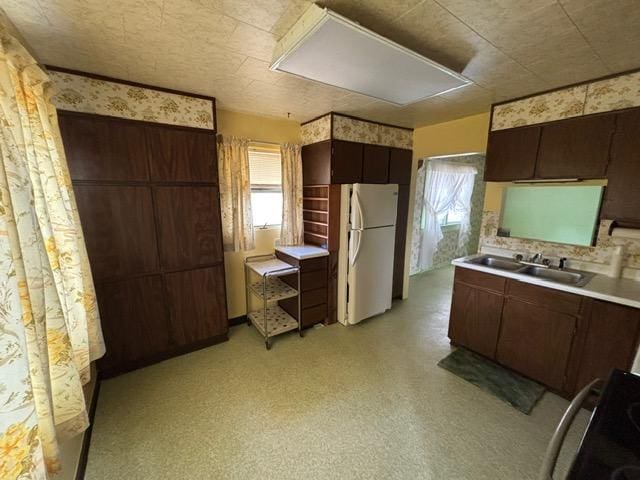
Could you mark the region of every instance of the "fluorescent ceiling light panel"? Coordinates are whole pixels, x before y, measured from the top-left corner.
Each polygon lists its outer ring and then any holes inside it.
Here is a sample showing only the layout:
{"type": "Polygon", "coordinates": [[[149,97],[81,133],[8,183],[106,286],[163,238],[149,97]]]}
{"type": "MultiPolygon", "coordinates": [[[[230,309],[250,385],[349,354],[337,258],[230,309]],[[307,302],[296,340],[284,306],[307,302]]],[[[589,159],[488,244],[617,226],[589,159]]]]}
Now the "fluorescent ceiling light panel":
{"type": "Polygon", "coordinates": [[[271,70],[280,71],[366,95],[398,105],[405,105],[469,85],[470,81],[457,73],[373,32],[325,8],[313,4],[276,46],[271,70]]]}

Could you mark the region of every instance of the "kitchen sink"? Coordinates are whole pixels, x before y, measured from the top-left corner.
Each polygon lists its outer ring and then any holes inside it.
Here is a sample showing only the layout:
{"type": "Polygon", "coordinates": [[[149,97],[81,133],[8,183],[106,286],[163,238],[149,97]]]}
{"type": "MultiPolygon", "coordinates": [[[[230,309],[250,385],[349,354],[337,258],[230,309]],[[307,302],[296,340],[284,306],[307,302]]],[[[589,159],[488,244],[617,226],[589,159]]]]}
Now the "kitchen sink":
{"type": "Polygon", "coordinates": [[[469,263],[473,263],[489,267],[503,270],[514,271],[524,268],[522,264],[516,261],[504,258],[485,255],[480,257],[469,260],[469,263]]]}
{"type": "Polygon", "coordinates": [[[483,255],[467,260],[465,262],[484,266],[495,269],[508,271],[515,273],[539,278],[545,280],[572,286],[581,287],[587,284],[595,274],[573,270],[562,270],[542,266],[528,265],[509,258],[489,255],[483,255]]]}
{"type": "Polygon", "coordinates": [[[592,273],[554,269],[535,266],[528,266],[525,268],[517,273],[519,273],[536,277],[568,285],[577,286],[584,286],[594,275],[592,273]]]}

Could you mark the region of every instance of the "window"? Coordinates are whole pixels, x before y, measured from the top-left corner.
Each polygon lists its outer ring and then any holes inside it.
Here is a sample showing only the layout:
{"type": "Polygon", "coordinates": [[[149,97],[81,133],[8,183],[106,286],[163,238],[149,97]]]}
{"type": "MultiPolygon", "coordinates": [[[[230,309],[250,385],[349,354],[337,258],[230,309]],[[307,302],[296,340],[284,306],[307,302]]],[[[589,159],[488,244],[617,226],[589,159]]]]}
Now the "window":
{"type": "Polygon", "coordinates": [[[281,165],[281,158],[279,149],[267,148],[260,146],[250,146],[249,151],[249,163],[251,186],[251,203],[254,227],[279,226],[282,220],[282,204],[281,165]]]}
{"type": "Polygon", "coordinates": [[[463,213],[459,211],[454,210],[450,210],[442,215],[438,217],[441,226],[445,226],[460,225],[463,219],[463,213]]]}

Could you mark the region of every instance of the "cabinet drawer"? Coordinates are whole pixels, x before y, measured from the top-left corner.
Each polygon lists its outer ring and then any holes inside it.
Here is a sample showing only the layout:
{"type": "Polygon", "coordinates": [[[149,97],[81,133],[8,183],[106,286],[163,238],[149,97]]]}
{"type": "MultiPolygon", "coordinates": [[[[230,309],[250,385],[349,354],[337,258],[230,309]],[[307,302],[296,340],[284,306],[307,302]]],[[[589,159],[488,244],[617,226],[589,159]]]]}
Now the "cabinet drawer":
{"type": "Polygon", "coordinates": [[[455,281],[460,282],[501,293],[504,293],[505,288],[506,278],[499,276],[485,273],[461,267],[456,267],[455,272],[455,281]]]}
{"type": "MultiPolygon", "coordinates": [[[[326,287],[327,283],[327,274],[326,270],[317,270],[311,272],[301,273],[301,288],[302,292],[316,289],[326,287]]],[[[281,277],[281,279],[293,288],[297,288],[297,277],[295,274],[281,277]]]]}
{"type": "MultiPolygon", "coordinates": [[[[312,326],[317,323],[324,322],[327,317],[327,304],[323,303],[312,307],[302,309],[302,327],[304,328],[312,326]]],[[[291,298],[279,302],[279,305],[294,318],[298,319],[297,306],[297,298],[291,298]]]]}
{"type": "Polygon", "coordinates": [[[548,288],[542,287],[513,280],[509,280],[507,286],[507,295],[512,296],[525,301],[541,305],[553,311],[575,315],[579,313],[582,297],[577,295],[548,288]]]}
{"type": "Polygon", "coordinates": [[[302,308],[304,309],[319,305],[327,302],[327,289],[325,288],[313,289],[315,290],[303,291],[301,299],[302,308]]]}

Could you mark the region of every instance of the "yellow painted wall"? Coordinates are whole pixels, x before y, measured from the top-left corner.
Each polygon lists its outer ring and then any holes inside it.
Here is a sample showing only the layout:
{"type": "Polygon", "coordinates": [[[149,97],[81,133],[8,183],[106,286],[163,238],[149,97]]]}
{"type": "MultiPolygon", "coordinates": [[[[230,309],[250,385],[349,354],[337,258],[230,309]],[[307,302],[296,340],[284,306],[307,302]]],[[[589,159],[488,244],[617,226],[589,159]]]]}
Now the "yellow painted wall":
{"type": "MultiPolygon", "coordinates": [[[[246,138],[256,141],[280,143],[291,142],[300,142],[300,126],[297,122],[258,116],[223,110],[217,110],[217,127],[218,133],[246,138]]],[[[270,253],[274,252],[274,242],[280,235],[280,229],[255,229],[256,248],[252,251],[246,252],[225,252],[225,265],[228,317],[233,318],[244,315],[246,311],[245,307],[244,260],[246,256],[270,253]]]]}
{"type": "Polygon", "coordinates": [[[414,130],[413,150],[415,159],[419,159],[430,156],[479,152],[486,152],[490,116],[488,112],[451,121],[423,127],[414,130]]]}

